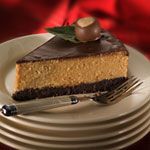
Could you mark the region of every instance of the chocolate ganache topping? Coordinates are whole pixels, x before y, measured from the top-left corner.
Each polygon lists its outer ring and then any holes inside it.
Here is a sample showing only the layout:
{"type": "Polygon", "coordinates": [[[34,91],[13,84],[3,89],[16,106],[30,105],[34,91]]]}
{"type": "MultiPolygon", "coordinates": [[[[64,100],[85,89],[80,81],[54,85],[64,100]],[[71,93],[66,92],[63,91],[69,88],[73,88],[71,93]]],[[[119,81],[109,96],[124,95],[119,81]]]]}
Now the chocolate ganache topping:
{"type": "Polygon", "coordinates": [[[102,29],[100,35],[101,33],[101,38],[97,40],[83,43],[72,43],[69,41],[67,41],[57,36],[56,36],[39,47],[27,55],[17,61],[17,63],[32,62],[44,60],[57,59],[71,58],[88,56],[100,54],[105,54],[110,53],[116,51],[124,51],[127,56],[128,54],[128,53],[123,44],[120,40],[117,39],[109,33],[109,32],[102,29]]]}

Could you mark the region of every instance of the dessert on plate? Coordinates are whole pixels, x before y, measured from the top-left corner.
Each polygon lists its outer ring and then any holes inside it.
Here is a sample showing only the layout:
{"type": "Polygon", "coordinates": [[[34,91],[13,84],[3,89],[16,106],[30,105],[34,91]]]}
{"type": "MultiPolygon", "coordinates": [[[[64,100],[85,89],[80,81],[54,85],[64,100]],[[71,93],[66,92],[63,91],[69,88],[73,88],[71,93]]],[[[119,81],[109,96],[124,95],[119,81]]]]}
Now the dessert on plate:
{"type": "Polygon", "coordinates": [[[114,88],[119,84],[125,81],[127,77],[128,65],[128,52],[122,42],[105,30],[100,28],[98,21],[92,17],[85,17],[87,18],[82,18],[76,21],[76,23],[71,26],[59,27],[48,29],[49,32],[56,34],[56,36],[17,61],[16,64],[16,80],[14,92],[12,96],[15,100],[26,100],[45,97],[66,95],[84,93],[90,93],[100,91],[105,91],[110,90],[114,88]]]}

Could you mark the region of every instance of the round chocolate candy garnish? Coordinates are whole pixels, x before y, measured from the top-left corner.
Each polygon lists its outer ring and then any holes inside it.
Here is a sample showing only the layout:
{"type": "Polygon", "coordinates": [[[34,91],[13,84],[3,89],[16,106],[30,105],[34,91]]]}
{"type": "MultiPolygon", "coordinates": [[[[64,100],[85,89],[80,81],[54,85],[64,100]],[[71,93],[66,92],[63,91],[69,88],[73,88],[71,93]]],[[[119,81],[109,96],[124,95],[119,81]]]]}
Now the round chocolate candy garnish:
{"type": "Polygon", "coordinates": [[[96,18],[92,17],[84,17],[86,18],[82,18],[76,21],[75,28],[75,34],[77,39],[82,42],[92,41],[96,40],[100,38],[100,34],[101,30],[99,23],[96,18]]]}

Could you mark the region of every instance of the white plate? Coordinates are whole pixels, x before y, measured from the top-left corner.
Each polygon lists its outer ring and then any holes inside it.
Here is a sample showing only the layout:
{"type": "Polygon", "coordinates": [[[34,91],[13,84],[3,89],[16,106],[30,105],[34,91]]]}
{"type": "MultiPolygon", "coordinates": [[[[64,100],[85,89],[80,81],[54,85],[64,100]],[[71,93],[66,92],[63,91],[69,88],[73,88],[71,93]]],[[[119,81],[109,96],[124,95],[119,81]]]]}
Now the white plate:
{"type": "MultiPolygon", "coordinates": [[[[126,144],[123,142],[129,139],[131,140],[133,139],[131,138],[136,136],[136,140],[138,135],[139,137],[139,134],[142,134],[142,138],[146,133],[148,133],[150,126],[150,120],[148,119],[147,121],[143,122],[143,124],[137,127],[131,131],[128,132],[123,135],[116,138],[116,137],[109,140],[108,139],[105,141],[99,141],[93,142],[89,141],[85,143],[84,144],[79,142],[80,143],[75,143],[66,142],[68,143],[60,142],[54,142],[37,140],[27,137],[29,138],[25,138],[23,135],[19,135],[10,131],[8,131],[4,129],[0,132],[2,136],[0,137],[2,142],[4,142],[2,137],[7,137],[13,139],[12,141],[17,141],[14,143],[20,142],[24,143],[24,147],[26,144],[29,145],[36,146],[37,148],[46,149],[44,148],[49,148],[53,149],[56,148],[67,149],[71,149],[76,148],[74,149],[83,148],[89,148],[98,147],[103,149],[112,147],[117,146],[118,148],[118,144],[120,146],[118,143],[126,144]]],[[[127,147],[127,142],[126,145],[127,147]]],[[[131,142],[129,143],[131,144],[131,142]]],[[[141,136],[140,137],[141,139],[141,136]]],[[[134,141],[135,143],[135,140],[134,141]]]]}
{"type": "MultiPolygon", "coordinates": [[[[45,148],[38,146],[39,147],[29,144],[27,144],[21,141],[17,141],[14,139],[8,137],[1,134],[0,135],[0,140],[1,142],[6,144],[7,145],[12,147],[16,149],[27,150],[42,150],[40,149],[45,150],[50,150],[50,148],[45,148]]],[[[147,128],[145,129],[141,132],[128,139],[124,140],[123,141],[112,146],[108,146],[107,148],[101,148],[104,150],[111,150],[113,149],[118,150],[129,146],[133,144],[144,137],[150,130],[150,128],[147,128]]],[[[60,149],[62,150],[62,148],[54,148],[56,149],[52,148],[54,149],[51,148],[51,150],[60,150],[60,149]]],[[[85,148],[85,150],[90,150],[92,149],[90,148],[85,148]]],[[[92,148],[93,150],[97,150],[98,147],[94,148],[92,148]]],[[[71,148],[71,150],[73,149],[77,149],[75,148],[71,148]]],[[[84,148],[81,149],[84,150],[84,148]]],[[[66,148],[64,149],[66,150],[66,148]]]]}
{"type": "MultiPolygon", "coordinates": [[[[149,92],[145,92],[145,89],[142,89],[140,93],[133,95],[114,105],[105,107],[106,106],[100,106],[90,101],[77,105],[60,108],[51,110],[47,112],[41,112],[30,115],[19,116],[31,120],[42,122],[53,123],[62,123],[66,124],[73,123],[71,124],[84,123],[88,123],[100,121],[108,120],[122,116],[124,116],[134,111],[139,108],[147,102],[149,96],[150,86],[147,88],[149,92]]],[[[0,73],[1,71],[0,78],[0,104],[8,103],[12,103],[13,101],[10,96],[14,85],[15,73],[15,63],[17,59],[29,52],[52,37],[52,35],[48,34],[39,34],[37,35],[32,35],[15,39],[4,43],[0,45],[0,73]]],[[[143,55],[138,52],[131,47],[127,47],[129,51],[130,55],[129,64],[129,68],[130,74],[135,76],[142,80],[144,80],[150,76],[150,64],[143,55]]]]}
{"type": "Polygon", "coordinates": [[[135,143],[141,139],[150,132],[150,127],[147,128],[143,130],[143,131],[138,134],[134,135],[134,136],[119,143],[116,143],[115,145],[105,148],[105,150],[113,150],[111,149],[119,150],[129,146],[135,143]]]}
{"type": "Polygon", "coordinates": [[[112,138],[116,136],[120,136],[125,133],[131,130],[132,130],[138,126],[140,126],[145,121],[148,119],[150,119],[150,104],[148,109],[142,114],[136,118],[129,122],[121,125],[119,125],[116,127],[111,127],[107,129],[99,129],[87,131],[64,131],[64,132],[49,130],[40,130],[33,128],[28,128],[25,126],[21,126],[16,123],[10,122],[10,121],[3,118],[1,118],[1,128],[6,129],[9,131],[13,131],[15,135],[16,134],[24,135],[24,136],[36,139],[54,141],[65,141],[70,143],[71,142],[77,142],[93,140],[100,140],[108,138],[112,138]]]}
{"type": "Polygon", "coordinates": [[[31,121],[30,122],[27,120],[23,120],[17,119],[16,121],[16,117],[14,118],[10,117],[9,120],[7,116],[6,118],[0,115],[1,120],[3,120],[5,121],[2,121],[3,127],[4,127],[10,130],[14,130],[19,133],[19,132],[25,135],[26,135],[30,134],[28,135],[32,136],[32,133],[29,132],[33,132],[33,128],[35,130],[45,131],[64,132],[78,132],[82,133],[84,132],[88,132],[92,130],[106,130],[112,128],[116,128],[122,125],[127,124],[133,120],[134,120],[140,116],[147,111],[150,107],[150,103],[146,103],[141,109],[139,109],[130,116],[126,115],[128,116],[122,118],[118,120],[118,119],[114,121],[107,121],[103,123],[89,124],[82,126],[83,125],[76,126],[70,125],[72,126],[58,126],[54,124],[55,125],[49,124],[41,124],[31,121]],[[32,130],[28,130],[28,132],[24,133],[24,132],[26,128],[32,130]],[[25,129],[24,127],[25,125],[25,129]],[[6,119],[3,119],[4,118],[6,119]]]}
{"type": "Polygon", "coordinates": [[[10,117],[9,120],[11,120],[12,124],[14,122],[16,122],[18,125],[23,126],[34,128],[41,130],[49,130],[58,131],[87,131],[97,129],[107,129],[111,127],[115,127],[119,125],[121,125],[127,123],[132,120],[136,118],[142,114],[150,107],[149,102],[147,103],[139,109],[138,109],[132,113],[116,119],[108,120],[107,121],[88,124],[67,124],[61,124],[43,123],[39,122],[30,120],[24,118],[16,117],[10,117]]]}

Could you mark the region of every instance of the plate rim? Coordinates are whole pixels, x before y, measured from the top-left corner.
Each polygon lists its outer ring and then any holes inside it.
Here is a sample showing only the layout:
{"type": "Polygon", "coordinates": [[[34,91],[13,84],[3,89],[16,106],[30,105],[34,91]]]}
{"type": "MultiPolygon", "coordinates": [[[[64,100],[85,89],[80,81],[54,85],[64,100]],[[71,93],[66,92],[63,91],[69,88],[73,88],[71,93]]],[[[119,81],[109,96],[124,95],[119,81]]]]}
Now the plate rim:
{"type": "MultiPolygon", "coordinates": [[[[119,146],[113,148],[120,149],[121,149],[129,146],[135,143],[141,139],[145,136],[146,136],[147,133],[148,135],[149,129],[145,129],[145,131],[141,133],[138,133],[138,137],[137,135],[135,135],[136,137],[129,141],[125,140],[127,141],[123,143],[125,144],[119,144],[121,145],[116,144],[119,146]]],[[[12,139],[8,137],[5,137],[5,141],[3,138],[3,143],[4,143],[8,146],[13,147],[11,148],[16,148],[21,149],[19,148],[23,149],[26,148],[26,150],[34,150],[35,148],[35,147],[31,149],[31,147],[30,148],[25,147],[25,146],[24,142],[23,145],[20,145],[21,142],[19,141],[16,142],[18,143],[14,143],[14,141],[12,145],[9,141],[8,143],[8,138],[12,143],[12,139]]],[[[27,145],[26,146],[28,145],[28,147],[33,145],[25,144],[27,145]]],[[[2,138],[0,136],[0,138],[2,142],[2,138]]],[[[110,150],[112,149],[111,147],[110,150]]]]}
{"type": "MultiPolygon", "coordinates": [[[[143,107],[143,108],[138,109],[136,113],[134,114],[131,115],[133,116],[125,116],[126,118],[127,119],[121,118],[121,120],[114,121],[113,126],[117,126],[122,124],[127,123],[133,119],[136,119],[134,118],[138,117],[146,111],[150,106],[149,107],[150,103],[150,102],[147,102],[143,107]],[[128,119],[129,118],[131,119],[128,119]]],[[[52,125],[53,126],[55,127],[51,127],[51,125],[52,124],[47,124],[48,128],[41,127],[43,123],[39,126],[40,125],[35,126],[36,124],[36,120],[34,123],[34,127],[36,127],[38,129],[51,130],[62,131],[70,131],[79,130],[80,127],[70,127],[71,129],[68,130],[68,129],[68,127],[64,127],[67,128],[67,129],[64,130],[62,127],[57,127],[56,129],[55,125],[52,125]]],[[[33,121],[31,119],[31,123],[26,122],[29,120],[25,120],[22,122],[19,121],[22,119],[18,118],[16,121],[16,117],[14,118],[7,118],[10,120],[14,122],[18,123],[22,125],[25,125],[32,128],[33,127],[32,123],[33,125],[33,121]]],[[[106,125],[103,124],[102,127],[97,126],[101,129],[106,129],[112,127],[109,125],[107,128],[107,124],[110,124],[108,121],[107,123],[105,122],[106,125]]],[[[94,128],[95,129],[94,127],[92,129],[90,128],[87,130],[91,130],[94,128]]],[[[85,127],[86,126],[81,127],[84,129],[85,127]]],[[[87,125],[89,126],[88,124],[84,124],[87,126],[87,125]]],[[[93,123],[92,125],[93,127],[94,125],[93,123]]],[[[100,121],[99,125],[101,123],[100,121]]],[[[89,125],[91,126],[91,124],[89,125]]]]}
{"type": "MultiPolygon", "coordinates": [[[[135,130],[133,129],[138,127],[136,126],[140,126],[144,122],[148,120],[149,120],[150,116],[149,112],[150,112],[149,108],[150,108],[150,103],[149,106],[141,115],[135,118],[126,124],[128,124],[128,125],[127,129],[126,127],[120,127],[117,131],[117,129],[110,134],[111,133],[104,134],[102,134],[106,136],[101,137],[102,135],[98,136],[100,135],[93,136],[95,135],[90,135],[90,140],[104,139],[106,140],[107,138],[111,137],[115,137],[120,135],[121,136],[127,132],[129,132],[133,130],[135,130]],[[133,124],[130,123],[134,120],[135,120],[137,121],[133,124]],[[144,114],[144,118],[143,116],[144,114]],[[142,116],[142,120],[141,118],[142,116]]],[[[37,135],[38,136],[42,137],[43,141],[44,140],[61,141],[65,142],[68,141],[72,142],[75,141],[85,141],[85,140],[89,141],[89,138],[81,137],[75,137],[77,138],[69,137],[70,138],[66,137],[52,136],[45,136],[43,135],[41,136],[39,132],[37,135]]],[[[25,137],[29,137],[32,138],[30,135],[26,135],[29,134],[24,130],[23,131],[21,134],[24,134],[25,137]],[[25,136],[24,132],[26,132],[27,133],[25,136]]],[[[14,131],[13,128],[16,129],[16,127],[10,127],[8,128],[7,126],[6,130],[10,131],[14,131]]],[[[34,131],[34,139],[40,139],[35,137],[36,133],[34,131]]],[[[6,128],[3,126],[7,124],[5,122],[4,125],[1,126],[4,128],[6,128]]],[[[19,135],[20,134],[19,132],[15,132],[15,133],[19,135]]],[[[111,129],[111,128],[112,127],[108,128],[111,129]]],[[[33,134],[32,131],[31,133],[33,134]]],[[[98,128],[97,130],[99,130],[98,128]]],[[[100,130],[102,130],[101,128],[100,130]]],[[[65,131],[64,132],[65,134],[65,131]]]]}
{"type": "MultiPolygon", "coordinates": [[[[144,130],[149,130],[150,126],[149,128],[150,122],[150,120],[143,122],[143,125],[139,128],[141,129],[135,130],[137,129],[132,129],[135,131],[130,131],[132,132],[126,135],[130,136],[128,135],[132,136],[130,138],[133,136],[135,136],[135,135],[140,133],[144,131],[142,130],[146,131],[144,130]]],[[[51,145],[54,145],[55,148],[57,148],[61,147],[62,148],[61,144],[56,146],[53,142],[53,144],[50,144],[48,143],[47,147],[45,142],[44,145],[43,149],[44,147],[47,148],[51,145]]],[[[84,145],[84,147],[82,148],[87,147],[85,145],[87,145],[87,143],[85,144],[86,143],[83,144],[78,144],[76,145],[76,143],[74,146],[77,145],[76,146],[78,145],[78,147],[80,145],[81,148],[81,145],[83,146],[84,145]]],[[[91,145],[95,145],[95,143],[89,143],[89,147],[91,145]]],[[[30,141],[28,139],[24,139],[23,137],[24,141],[25,141],[30,141]]],[[[129,138],[125,139],[121,140],[123,141],[118,141],[121,142],[128,139],[129,138]]],[[[15,137],[15,136],[9,133],[11,136],[12,138],[12,136],[15,137]]],[[[67,145],[67,149],[68,148],[68,144],[63,144],[66,145],[67,145]]],[[[99,142],[95,142],[97,143],[98,146],[99,144],[99,142]]],[[[37,142],[39,141],[36,142],[34,141],[33,143],[35,142],[36,143],[40,144],[37,142]]],[[[115,144],[119,142],[117,141],[116,141],[115,144]]],[[[29,144],[30,143],[27,143],[25,142],[25,144],[29,144]]],[[[71,144],[70,147],[74,145],[72,144],[71,144]]],[[[21,139],[21,137],[18,138],[21,139]]],[[[33,145],[35,146],[36,146],[38,145],[33,145]]],[[[15,140],[17,139],[16,137],[15,140]]],[[[16,140],[19,141],[21,140],[16,140]]],[[[31,145],[32,145],[34,144],[30,144],[31,145]]],[[[4,132],[6,132],[5,130],[4,132]]],[[[63,148],[65,148],[64,146],[63,148]]],[[[119,138],[120,140],[120,137],[119,138]]]]}
{"type": "MultiPolygon", "coordinates": [[[[112,119],[112,115],[111,117],[103,118],[99,119],[101,120],[94,119],[90,118],[92,119],[82,120],[74,120],[76,121],[72,120],[66,119],[64,121],[65,123],[67,120],[67,124],[72,123],[76,123],[74,124],[79,123],[85,123],[94,122],[108,120],[112,119]]],[[[8,42],[12,42],[12,41],[21,39],[26,38],[32,37],[35,36],[35,37],[38,36],[42,36],[40,35],[44,36],[53,35],[48,33],[47,33],[44,33],[40,34],[35,34],[23,36],[22,37],[18,37],[14,39],[10,40],[0,44],[0,46],[4,44],[7,44],[8,42]]],[[[117,116],[113,116],[113,119],[124,116],[133,112],[135,112],[133,111],[143,106],[147,101],[147,100],[144,101],[146,102],[141,105],[135,108],[132,108],[131,110],[127,112],[121,113],[118,115],[117,116]]],[[[138,53],[143,60],[149,62],[148,58],[145,57],[141,52],[137,51],[133,48],[129,46],[126,47],[129,47],[135,51],[137,53],[138,53]]],[[[58,123],[59,123],[59,120],[56,121],[52,120],[53,122],[58,123]]],[[[149,97],[149,96],[150,95],[146,96],[149,97]]]]}

